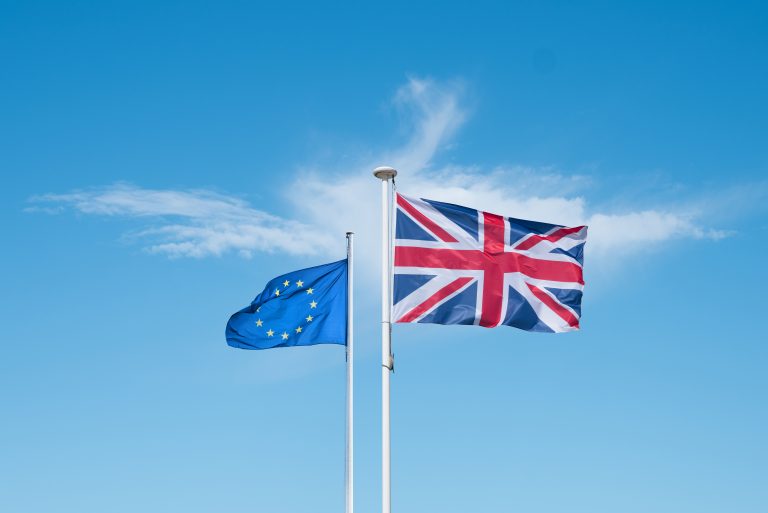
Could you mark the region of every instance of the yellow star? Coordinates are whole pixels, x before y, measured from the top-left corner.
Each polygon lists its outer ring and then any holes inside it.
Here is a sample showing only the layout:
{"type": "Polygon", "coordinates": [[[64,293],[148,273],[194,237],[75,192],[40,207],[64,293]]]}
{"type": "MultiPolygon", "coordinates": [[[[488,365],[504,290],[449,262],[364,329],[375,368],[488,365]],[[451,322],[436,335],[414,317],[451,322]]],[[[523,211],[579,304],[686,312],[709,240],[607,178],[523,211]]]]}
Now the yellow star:
{"type": "Polygon", "coordinates": [[[280,293],[279,289],[276,289],[275,291],[275,295],[278,296],[280,295],[280,293]]]}
{"type": "Polygon", "coordinates": [[[300,326],[295,329],[296,333],[301,333],[302,331],[302,326],[301,328],[300,326]]]}
{"type": "Polygon", "coordinates": [[[310,315],[306,317],[306,321],[308,322],[312,322],[313,318],[314,317],[310,315]]]}
{"type": "Polygon", "coordinates": [[[287,280],[283,282],[283,284],[285,287],[289,286],[290,282],[287,280]]]}
{"type": "Polygon", "coordinates": [[[256,322],[256,326],[258,327],[262,327],[263,323],[264,322],[260,319],[259,318],[256,322]]]}
{"type": "Polygon", "coordinates": [[[267,336],[270,337],[272,337],[274,335],[274,331],[270,329],[267,332],[267,336]]]}
{"type": "Polygon", "coordinates": [[[313,288],[310,288],[306,290],[307,294],[313,294],[313,288]]]}
{"type": "Polygon", "coordinates": [[[297,287],[301,288],[302,286],[303,288],[303,281],[299,280],[296,283],[297,287]]]}
{"type": "Polygon", "coordinates": [[[317,304],[315,301],[312,301],[310,304],[311,308],[316,308],[317,304]]]}
{"type": "Polygon", "coordinates": [[[288,338],[288,334],[285,332],[283,332],[281,336],[281,337],[283,340],[287,340],[288,338]]]}

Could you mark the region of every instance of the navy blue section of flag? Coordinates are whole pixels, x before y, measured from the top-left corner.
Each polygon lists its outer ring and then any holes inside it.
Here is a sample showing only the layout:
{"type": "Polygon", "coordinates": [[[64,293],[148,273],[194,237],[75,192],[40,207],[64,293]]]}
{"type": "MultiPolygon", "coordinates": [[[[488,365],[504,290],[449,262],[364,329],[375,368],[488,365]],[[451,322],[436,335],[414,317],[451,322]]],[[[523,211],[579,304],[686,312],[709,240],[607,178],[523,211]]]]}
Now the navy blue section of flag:
{"type": "Polygon", "coordinates": [[[347,314],[347,259],[336,262],[300,270],[285,274],[270,281],[262,292],[248,306],[231,316],[226,327],[226,339],[229,346],[245,349],[265,349],[277,347],[302,346],[321,344],[346,344],[347,314]]]}
{"type": "Polygon", "coordinates": [[[431,200],[407,197],[397,194],[393,305],[393,321],[402,323],[468,324],[489,327],[506,325],[529,331],[544,332],[561,332],[579,329],[583,284],[583,251],[587,233],[587,226],[569,227],[506,217],[461,206],[431,200]]]}

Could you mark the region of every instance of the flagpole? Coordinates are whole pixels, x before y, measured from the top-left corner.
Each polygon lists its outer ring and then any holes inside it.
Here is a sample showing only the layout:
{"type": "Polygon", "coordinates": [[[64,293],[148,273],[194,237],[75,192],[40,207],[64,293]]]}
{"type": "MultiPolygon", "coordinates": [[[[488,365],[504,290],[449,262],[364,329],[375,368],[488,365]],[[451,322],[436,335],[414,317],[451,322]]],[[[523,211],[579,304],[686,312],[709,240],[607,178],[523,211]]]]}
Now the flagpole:
{"type": "Polygon", "coordinates": [[[378,167],[373,171],[374,177],[381,179],[382,219],[382,241],[381,245],[382,271],[381,279],[382,287],[382,322],[381,326],[382,344],[382,513],[391,513],[391,477],[390,454],[390,374],[393,368],[393,361],[391,349],[390,298],[390,257],[391,253],[390,240],[391,233],[390,224],[389,183],[397,175],[397,171],[390,167],[378,167]]]}
{"type": "Polygon", "coordinates": [[[353,393],[354,377],[353,308],[354,304],[353,299],[353,232],[347,232],[347,292],[347,330],[346,363],[347,380],[346,387],[346,464],[345,468],[346,508],[346,513],[353,513],[354,509],[353,490],[354,473],[353,468],[354,459],[353,450],[353,426],[354,422],[353,411],[354,397],[353,393]]]}

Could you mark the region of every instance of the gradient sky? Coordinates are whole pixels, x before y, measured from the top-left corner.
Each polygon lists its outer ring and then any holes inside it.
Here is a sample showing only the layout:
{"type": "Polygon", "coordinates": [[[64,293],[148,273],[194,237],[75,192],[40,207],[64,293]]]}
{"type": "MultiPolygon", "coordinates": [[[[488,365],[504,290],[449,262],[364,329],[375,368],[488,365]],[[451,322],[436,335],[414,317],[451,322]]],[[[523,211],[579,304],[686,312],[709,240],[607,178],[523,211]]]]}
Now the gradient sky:
{"type": "Polygon", "coordinates": [[[343,511],[344,355],[339,345],[246,352],[226,347],[223,331],[228,316],[248,303],[274,275],[344,257],[344,231],[357,232],[356,511],[380,509],[378,182],[369,174],[375,165],[396,165],[401,192],[541,221],[590,224],[581,332],[561,335],[527,333],[509,328],[394,326],[395,373],[392,380],[393,510],[398,512],[761,513],[768,503],[768,390],[764,260],[768,250],[768,9],[761,2],[529,3],[403,3],[261,6],[253,2],[0,2],[0,209],[3,229],[0,324],[0,510],[14,513],[335,512],[343,511]]]}

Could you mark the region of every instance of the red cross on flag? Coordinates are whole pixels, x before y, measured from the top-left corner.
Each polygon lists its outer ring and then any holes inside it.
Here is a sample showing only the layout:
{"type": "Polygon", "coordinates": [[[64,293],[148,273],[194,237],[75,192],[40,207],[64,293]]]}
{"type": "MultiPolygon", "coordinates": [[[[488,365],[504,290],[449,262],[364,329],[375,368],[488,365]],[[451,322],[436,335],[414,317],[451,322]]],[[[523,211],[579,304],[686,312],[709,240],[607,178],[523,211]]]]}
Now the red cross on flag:
{"type": "Polygon", "coordinates": [[[547,332],[563,332],[579,329],[583,287],[583,252],[587,234],[587,226],[568,227],[506,217],[461,206],[430,200],[407,197],[397,193],[394,268],[393,321],[403,323],[465,324],[489,327],[507,325],[530,331],[547,332]]]}

